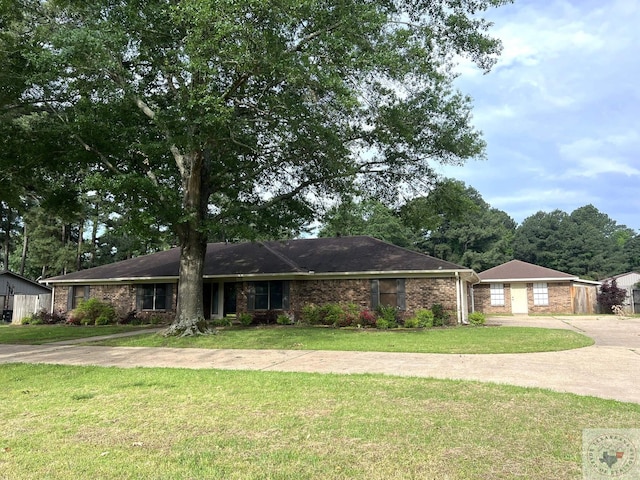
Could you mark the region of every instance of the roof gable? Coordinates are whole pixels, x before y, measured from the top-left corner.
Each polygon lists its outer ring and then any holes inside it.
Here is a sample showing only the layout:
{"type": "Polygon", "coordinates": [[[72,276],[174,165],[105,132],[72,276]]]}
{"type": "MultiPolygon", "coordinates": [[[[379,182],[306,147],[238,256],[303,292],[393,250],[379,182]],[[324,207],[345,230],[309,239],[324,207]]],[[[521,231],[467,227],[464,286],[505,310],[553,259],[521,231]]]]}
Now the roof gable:
{"type": "MultiPolygon", "coordinates": [[[[224,277],[253,275],[318,273],[331,274],[350,274],[394,271],[428,272],[439,271],[471,271],[463,267],[423,254],[409,250],[366,236],[302,239],[279,241],[228,243],[212,243],[208,245],[204,270],[204,277],[224,277]]],[[[178,278],[180,248],[169,250],[48,279],[52,283],[68,281],[122,279],[178,278]]]]}
{"type": "Polygon", "coordinates": [[[512,260],[487,270],[478,274],[480,278],[481,282],[495,281],[500,280],[504,281],[523,280],[578,280],[577,276],[522,261],[518,260],[512,260]]]}
{"type": "Polygon", "coordinates": [[[9,271],[5,270],[0,272],[0,294],[5,295],[7,294],[8,285],[12,288],[14,294],[20,294],[27,293],[31,294],[36,293],[50,293],[51,289],[27,278],[9,271]]]}

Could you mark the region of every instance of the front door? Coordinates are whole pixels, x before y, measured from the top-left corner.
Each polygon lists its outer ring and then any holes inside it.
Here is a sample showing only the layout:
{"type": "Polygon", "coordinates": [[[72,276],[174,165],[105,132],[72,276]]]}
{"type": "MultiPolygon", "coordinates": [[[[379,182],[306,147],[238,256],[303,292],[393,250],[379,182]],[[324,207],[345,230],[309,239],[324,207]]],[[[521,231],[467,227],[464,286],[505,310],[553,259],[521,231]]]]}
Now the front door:
{"type": "Polygon", "coordinates": [[[528,314],[527,286],[525,282],[521,284],[511,284],[511,292],[512,314],[528,314]]]}
{"type": "Polygon", "coordinates": [[[236,287],[237,283],[224,283],[224,307],[223,316],[236,314],[237,310],[236,287]]]}

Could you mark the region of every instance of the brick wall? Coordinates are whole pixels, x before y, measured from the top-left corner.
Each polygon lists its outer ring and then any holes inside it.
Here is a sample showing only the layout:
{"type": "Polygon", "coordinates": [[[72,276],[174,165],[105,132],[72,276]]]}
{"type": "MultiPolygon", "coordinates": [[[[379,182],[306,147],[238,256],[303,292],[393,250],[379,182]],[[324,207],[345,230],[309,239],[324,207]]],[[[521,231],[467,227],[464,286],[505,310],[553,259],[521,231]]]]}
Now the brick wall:
{"type": "Polygon", "coordinates": [[[547,283],[549,304],[546,306],[538,306],[534,305],[533,292],[533,284],[527,284],[527,291],[529,314],[563,313],[568,314],[573,313],[571,297],[571,287],[569,282],[564,282],[562,283],[547,283]]]}
{"type": "MultiPolygon", "coordinates": [[[[130,312],[136,309],[136,285],[128,284],[124,285],[120,284],[118,285],[91,285],[89,291],[89,298],[95,298],[113,305],[119,317],[124,317],[130,312]]],[[[70,287],[66,286],[58,286],[55,288],[54,303],[54,311],[63,313],[68,311],[68,296],[70,287]]],[[[174,316],[175,312],[177,295],[177,286],[174,284],[172,288],[171,309],[166,313],[174,316]]]]}
{"type": "MultiPolygon", "coordinates": [[[[363,308],[371,308],[371,279],[336,279],[334,280],[298,280],[290,282],[290,313],[296,317],[306,304],[353,303],[363,308]]],[[[405,282],[406,306],[405,316],[411,316],[419,308],[430,308],[435,304],[442,304],[445,310],[456,311],[456,283],[455,278],[407,278],[405,282]]],[[[111,303],[116,309],[119,316],[124,316],[129,312],[136,309],[136,285],[121,285],[91,285],[90,290],[90,298],[96,298],[111,303]]],[[[69,287],[59,285],[55,289],[54,308],[57,312],[67,312],[67,307],[69,287]]],[[[236,304],[238,313],[247,312],[247,298],[248,282],[236,283],[236,304]]],[[[172,308],[171,312],[175,312],[177,288],[173,284],[172,293],[172,308]]]]}
{"type": "Polygon", "coordinates": [[[473,287],[473,297],[475,310],[487,314],[511,314],[512,310],[511,299],[511,291],[510,284],[504,284],[504,301],[505,305],[501,306],[491,306],[490,289],[490,284],[479,284],[474,286],[473,287]]]}
{"type": "MultiPolygon", "coordinates": [[[[528,310],[529,314],[573,313],[571,282],[563,282],[561,283],[547,283],[549,305],[544,306],[540,305],[534,305],[533,287],[533,283],[527,283],[527,290],[528,310]]],[[[476,311],[482,312],[486,314],[511,314],[512,312],[510,284],[504,284],[504,294],[505,306],[492,306],[490,298],[490,284],[480,284],[474,286],[474,304],[476,311]]]]}
{"type": "MultiPolygon", "coordinates": [[[[338,280],[316,280],[296,281],[292,282],[290,288],[291,310],[295,312],[301,311],[302,307],[307,304],[314,304],[321,305],[327,303],[353,303],[363,308],[371,308],[371,279],[340,279],[338,280]]],[[[430,279],[408,278],[405,282],[406,306],[405,316],[412,316],[416,310],[422,308],[431,308],[433,304],[441,303],[446,310],[456,311],[456,284],[454,278],[434,278],[430,279]]]]}

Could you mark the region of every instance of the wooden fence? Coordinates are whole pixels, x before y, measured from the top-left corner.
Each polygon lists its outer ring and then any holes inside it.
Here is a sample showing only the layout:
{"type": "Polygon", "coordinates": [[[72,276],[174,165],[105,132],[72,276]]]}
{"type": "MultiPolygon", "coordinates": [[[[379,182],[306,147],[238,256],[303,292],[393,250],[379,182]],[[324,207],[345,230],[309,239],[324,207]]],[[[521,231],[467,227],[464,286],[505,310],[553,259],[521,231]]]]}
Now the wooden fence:
{"type": "Polygon", "coordinates": [[[49,311],[51,306],[51,294],[30,295],[16,294],[13,299],[13,307],[12,324],[21,324],[23,318],[30,316],[32,314],[44,309],[44,310],[49,311]]]}

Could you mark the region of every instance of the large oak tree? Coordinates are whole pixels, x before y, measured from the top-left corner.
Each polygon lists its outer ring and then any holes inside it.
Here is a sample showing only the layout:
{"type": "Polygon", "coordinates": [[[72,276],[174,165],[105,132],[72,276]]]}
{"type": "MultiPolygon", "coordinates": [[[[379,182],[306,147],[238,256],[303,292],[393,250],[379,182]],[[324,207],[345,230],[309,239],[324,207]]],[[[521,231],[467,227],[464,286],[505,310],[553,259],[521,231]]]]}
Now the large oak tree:
{"type": "Polygon", "coordinates": [[[456,164],[483,154],[484,142],[470,124],[470,100],[452,87],[454,63],[464,56],[488,71],[500,46],[487,32],[489,25],[479,14],[505,0],[180,0],[9,0],[33,18],[34,28],[26,33],[41,50],[28,58],[39,68],[21,99],[42,106],[53,118],[68,126],[78,148],[93,155],[92,174],[100,173],[105,191],[126,199],[131,209],[153,215],[175,232],[181,249],[177,318],[170,329],[172,333],[196,333],[202,316],[202,274],[207,238],[254,237],[261,232],[301,226],[313,217],[320,202],[349,191],[353,184],[391,196],[399,184],[432,177],[433,162],[456,164]]]}

